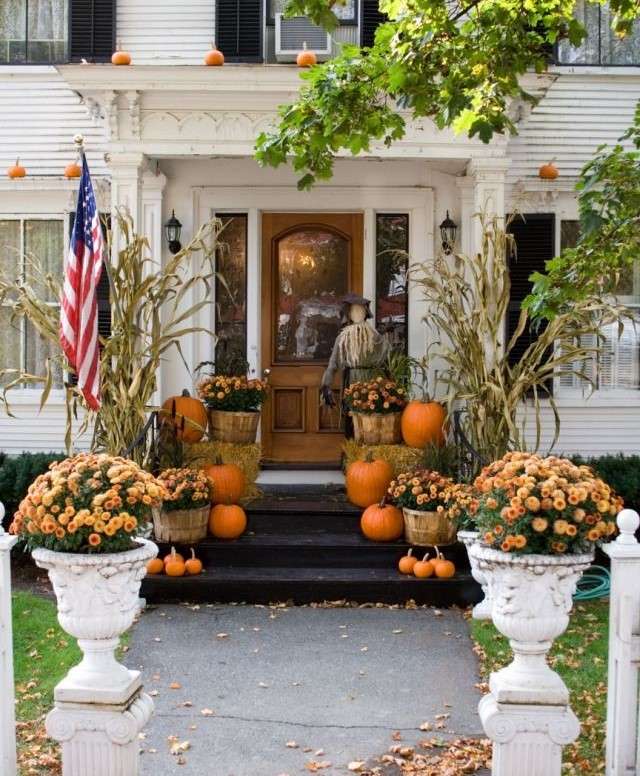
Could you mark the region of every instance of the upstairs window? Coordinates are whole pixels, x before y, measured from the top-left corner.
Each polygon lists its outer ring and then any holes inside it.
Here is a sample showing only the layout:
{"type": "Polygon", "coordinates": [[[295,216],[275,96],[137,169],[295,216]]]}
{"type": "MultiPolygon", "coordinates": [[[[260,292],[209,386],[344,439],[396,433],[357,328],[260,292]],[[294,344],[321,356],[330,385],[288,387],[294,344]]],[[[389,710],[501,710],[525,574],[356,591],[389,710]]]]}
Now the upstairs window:
{"type": "Polygon", "coordinates": [[[636,22],[631,33],[624,38],[617,37],[611,27],[613,16],[608,4],[601,5],[578,0],[575,13],[576,17],[587,30],[587,35],[579,47],[573,47],[565,40],[559,42],[557,56],[558,64],[575,65],[631,66],[640,64],[640,20],[636,22]]]}
{"type": "Polygon", "coordinates": [[[0,5],[0,64],[28,64],[62,62],[67,58],[68,14],[67,0],[1,0],[0,5]]]}
{"type": "Polygon", "coordinates": [[[261,62],[263,58],[262,36],[263,22],[262,0],[216,0],[215,25],[216,29],[215,38],[216,45],[224,54],[226,62],[261,62]]]}

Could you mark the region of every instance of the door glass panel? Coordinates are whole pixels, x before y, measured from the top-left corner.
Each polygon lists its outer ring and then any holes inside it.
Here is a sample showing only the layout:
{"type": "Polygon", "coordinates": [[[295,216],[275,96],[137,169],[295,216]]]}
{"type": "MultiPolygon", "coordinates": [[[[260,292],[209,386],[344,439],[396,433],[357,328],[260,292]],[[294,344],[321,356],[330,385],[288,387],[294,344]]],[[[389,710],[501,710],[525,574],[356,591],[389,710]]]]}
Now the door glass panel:
{"type": "Polygon", "coordinates": [[[321,362],[329,359],[335,338],[340,328],[340,298],[348,292],[349,278],[349,240],[324,228],[305,227],[287,235],[278,241],[276,252],[276,272],[275,361],[280,362],[321,362]]]}

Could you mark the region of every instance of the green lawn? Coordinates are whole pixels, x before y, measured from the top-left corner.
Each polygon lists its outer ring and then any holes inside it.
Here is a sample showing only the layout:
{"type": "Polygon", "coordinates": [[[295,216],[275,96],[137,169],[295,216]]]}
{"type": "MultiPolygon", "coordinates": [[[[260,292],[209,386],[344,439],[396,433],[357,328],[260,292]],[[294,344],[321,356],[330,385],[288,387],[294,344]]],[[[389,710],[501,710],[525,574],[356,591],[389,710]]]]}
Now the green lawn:
{"type": "MultiPolygon", "coordinates": [[[[606,713],[606,689],[609,603],[608,599],[576,604],[567,632],[555,643],[551,653],[551,663],[563,678],[571,693],[571,704],[582,725],[581,737],[576,744],[565,749],[565,773],[597,776],[605,772],[604,749],[604,740],[606,713]]],[[[488,678],[490,671],[498,669],[510,661],[510,650],[507,640],[498,633],[492,623],[484,621],[472,621],[471,629],[481,661],[482,678],[488,678]]]]}

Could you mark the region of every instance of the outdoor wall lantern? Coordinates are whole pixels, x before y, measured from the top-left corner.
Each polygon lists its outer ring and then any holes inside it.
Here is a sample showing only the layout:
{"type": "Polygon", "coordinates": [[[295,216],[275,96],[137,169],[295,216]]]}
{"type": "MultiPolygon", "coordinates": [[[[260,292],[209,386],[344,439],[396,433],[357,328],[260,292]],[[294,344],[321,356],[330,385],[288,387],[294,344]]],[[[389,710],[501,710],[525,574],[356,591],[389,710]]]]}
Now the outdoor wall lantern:
{"type": "Polygon", "coordinates": [[[174,212],[172,209],[172,214],[169,220],[165,224],[164,226],[169,249],[172,254],[178,253],[181,249],[180,237],[182,225],[180,221],[176,217],[174,212]]]}
{"type": "Polygon", "coordinates": [[[452,253],[455,244],[458,225],[449,217],[449,212],[447,209],[445,218],[439,226],[441,235],[443,252],[448,255],[452,253]]]}

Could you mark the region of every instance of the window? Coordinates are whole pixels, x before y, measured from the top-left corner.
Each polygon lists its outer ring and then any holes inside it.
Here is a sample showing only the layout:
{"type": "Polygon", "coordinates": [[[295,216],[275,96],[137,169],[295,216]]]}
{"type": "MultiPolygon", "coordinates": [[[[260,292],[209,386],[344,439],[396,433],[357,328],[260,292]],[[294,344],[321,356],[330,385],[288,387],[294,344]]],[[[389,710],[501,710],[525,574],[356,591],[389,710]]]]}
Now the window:
{"type": "Polygon", "coordinates": [[[360,31],[360,45],[363,47],[372,47],[375,41],[375,34],[378,26],[386,22],[388,17],[379,10],[379,4],[378,0],[362,0],[361,20],[360,31]]]}
{"type": "Polygon", "coordinates": [[[247,214],[217,214],[224,225],[220,238],[216,268],[219,274],[215,282],[215,332],[218,338],[215,353],[216,371],[226,373],[242,373],[246,371],[247,344],[246,321],[246,275],[247,253],[247,214]]]}
{"type": "Polygon", "coordinates": [[[587,30],[587,35],[579,47],[573,47],[567,40],[559,41],[557,53],[558,64],[579,65],[602,65],[627,66],[640,64],[640,21],[636,21],[632,32],[623,39],[617,37],[611,27],[613,14],[607,4],[601,5],[577,0],[575,16],[587,30]]]}
{"type": "Polygon", "coordinates": [[[376,327],[379,332],[387,335],[394,349],[407,354],[408,348],[408,278],[409,218],[407,214],[377,214],[376,219],[376,327]]]}
{"type": "Polygon", "coordinates": [[[225,60],[231,62],[262,62],[262,39],[263,15],[262,0],[216,0],[216,32],[215,41],[217,48],[224,52],[225,60]]]}
{"type": "Polygon", "coordinates": [[[8,64],[61,62],[67,58],[67,39],[68,21],[66,0],[3,0],[0,4],[0,63],[8,64]]]}
{"type": "Polygon", "coordinates": [[[93,62],[109,61],[116,46],[115,35],[115,10],[116,0],[69,0],[70,8],[70,57],[72,61],[79,61],[83,59],[93,62]]]}
{"type": "MultiPolygon", "coordinates": [[[[358,4],[357,0],[344,0],[344,2],[334,3],[331,9],[338,18],[341,25],[357,25],[357,15],[358,4]]],[[[275,14],[284,12],[287,5],[287,0],[267,0],[267,6],[268,12],[267,23],[271,25],[275,24],[275,14]]]]}
{"type": "MultiPolygon", "coordinates": [[[[41,268],[44,275],[50,274],[58,279],[62,277],[64,248],[64,221],[60,219],[4,219],[0,220],[0,273],[9,278],[35,276],[34,289],[52,306],[58,309],[59,301],[47,288],[43,278],[34,268],[41,268]]],[[[6,304],[0,308],[0,324],[3,335],[0,341],[0,368],[10,368],[21,369],[31,374],[40,375],[45,374],[45,359],[55,353],[55,348],[41,337],[26,319],[12,321],[12,308],[6,304]]],[[[57,366],[54,373],[54,387],[62,387],[62,372],[57,366]]]]}

